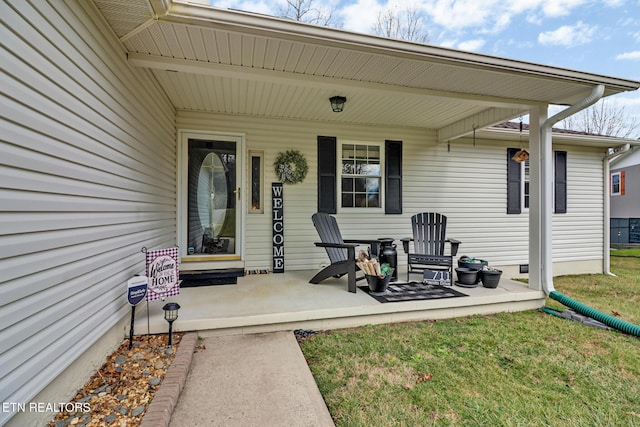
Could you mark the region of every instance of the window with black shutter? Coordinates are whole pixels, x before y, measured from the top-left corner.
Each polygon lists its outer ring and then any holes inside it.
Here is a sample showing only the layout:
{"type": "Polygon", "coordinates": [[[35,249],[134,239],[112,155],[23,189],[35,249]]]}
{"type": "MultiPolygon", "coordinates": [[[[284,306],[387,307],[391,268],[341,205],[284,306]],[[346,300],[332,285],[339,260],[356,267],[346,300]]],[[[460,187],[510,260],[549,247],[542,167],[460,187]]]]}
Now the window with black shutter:
{"type": "Polygon", "coordinates": [[[385,174],[385,214],[402,214],[402,141],[395,141],[387,140],[385,143],[385,155],[386,159],[385,174]]]}
{"type": "MultiPolygon", "coordinates": [[[[509,148],[507,151],[507,214],[518,214],[529,208],[529,184],[528,161],[520,163],[516,162],[511,158],[521,149],[515,148],[509,148]]],[[[567,213],[567,151],[554,151],[554,213],[567,213]]]]}
{"type": "Polygon", "coordinates": [[[336,159],[337,141],[336,137],[324,136],[317,136],[318,160],[318,175],[317,182],[318,212],[333,214],[337,213],[337,205],[336,194],[337,190],[336,159]]]}
{"type": "Polygon", "coordinates": [[[386,140],[384,146],[384,165],[381,164],[380,145],[360,143],[345,143],[340,145],[340,153],[338,149],[337,137],[328,136],[317,136],[318,152],[318,211],[333,214],[337,213],[338,202],[342,208],[382,208],[380,191],[384,191],[384,210],[386,214],[402,214],[402,141],[386,140]],[[337,170],[338,160],[339,154],[341,169],[337,170]]]}
{"type": "Polygon", "coordinates": [[[554,173],[555,177],[554,184],[554,213],[567,213],[567,151],[556,151],[554,154],[554,173]]]}

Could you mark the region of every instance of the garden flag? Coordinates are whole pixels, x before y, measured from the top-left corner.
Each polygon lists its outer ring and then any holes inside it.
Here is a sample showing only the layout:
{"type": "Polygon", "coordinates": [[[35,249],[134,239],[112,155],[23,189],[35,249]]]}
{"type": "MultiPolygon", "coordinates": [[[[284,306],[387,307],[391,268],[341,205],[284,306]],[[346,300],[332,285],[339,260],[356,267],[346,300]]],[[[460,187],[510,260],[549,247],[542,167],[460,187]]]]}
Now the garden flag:
{"type": "Polygon", "coordinates": [[[178,247],[147,251],[146,256],[146,263],[148,282],[147,301],[157,300],[162,298],[179,294],[179,274],[178,247]]]}

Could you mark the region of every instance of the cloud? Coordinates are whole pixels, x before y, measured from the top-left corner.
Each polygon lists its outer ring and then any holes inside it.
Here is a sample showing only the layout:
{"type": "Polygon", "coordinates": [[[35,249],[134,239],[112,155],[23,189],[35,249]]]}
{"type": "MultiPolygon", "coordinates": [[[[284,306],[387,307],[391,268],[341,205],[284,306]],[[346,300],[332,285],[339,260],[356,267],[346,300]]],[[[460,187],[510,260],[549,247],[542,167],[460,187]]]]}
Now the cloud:
{"type": "Polygon", "coordinates": [[[542,10],[545,16],[550,17],[557,17],[566,16],[570,14],[573,9],[583,5],[583,4],[587,3],[587,0],[557,0],[553,1],[542,2],[542,10]]]}
{"type": "Polygon", "coordinates": [[[496,0],[490,0],[482,2],[474,0],[436,0],[422,3],[423,9],[435,23],[449,29],[456,30],[471,27],[482,27],[493,17],[500,2],[496,0]]]}
{"type": "Polygon", "coordinates": [[[350,31],[365,33],[372,33],[372,28],[376,22],[379,14],[384,8],[375,0],[358,0],[353,3],[346,6],[339,11],[341,17],[344,23],[344,28],[350,31]]]}
{"type": "Polygon", "coordinates": [[[469,40],[461,42],[457,45],[458,49],[466,51],[479,51],[485,44],[485,40],[483,39],[476,39],[472,40],[469,40]]]}
{"type": "Polygon", "coordinates": [[[570,47],[589,43],[592,39],[594,34],[597,30],[597,26],[590,26],[580,21],[576,25],[570,26],[569,25],[563,26],[553,31],[541,32],[538,37],[538,42],[543,45],[554,45],[570,47]]]}
{"type": "Polygon", "coordinates": [[[616,56],[616,60],[640,60],[640,50],[636,51],[626,52],[616,56]]]}
{"type": "Polygon", "coordinates": [[[280,1],[275,1],[267,2],[259,0],[253,1],[249,0],[245,1],[227,0],[222,0],[220,1],[211,1],[212,6],[228,9],[236,9],[244,11],[260,13],[270,15],[276,15],[279,10],[285,3],[280,1]]]}

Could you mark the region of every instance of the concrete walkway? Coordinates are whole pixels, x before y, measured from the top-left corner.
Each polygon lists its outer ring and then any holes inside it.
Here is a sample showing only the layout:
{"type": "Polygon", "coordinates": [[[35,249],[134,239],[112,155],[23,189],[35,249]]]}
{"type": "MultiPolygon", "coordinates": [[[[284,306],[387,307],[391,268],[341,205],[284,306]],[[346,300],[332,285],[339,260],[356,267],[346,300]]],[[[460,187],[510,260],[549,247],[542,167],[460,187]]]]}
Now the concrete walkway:
{"type": "Polygon", "coordinates": [[[187,378],[171,417],[170,427],[195,427],[199,426],[252,427],[290,426],[312,427],[335,426],[295,338],[293,332],[274,332],[272,333],[210,337],[198,341],[187,378]]]}

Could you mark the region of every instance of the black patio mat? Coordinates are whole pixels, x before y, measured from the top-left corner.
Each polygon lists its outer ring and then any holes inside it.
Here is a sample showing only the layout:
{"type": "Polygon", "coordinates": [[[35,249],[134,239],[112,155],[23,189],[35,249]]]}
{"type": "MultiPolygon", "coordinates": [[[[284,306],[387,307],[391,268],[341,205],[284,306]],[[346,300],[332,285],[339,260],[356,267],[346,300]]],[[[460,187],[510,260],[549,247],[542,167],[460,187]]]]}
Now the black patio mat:
{"type": "Polygon", "coordinates": [[[382,303],[437,299],[447,298],[462,297],[467,295],[449,287],[434,285],[426,285],[420,282],[408,282],[406,283],[392,283],[387,287],[387,291],[382,295],[378,295],[370,293],[368,286],[359,286],[359,289],[367,293],[372,297],[382,303]]]}

